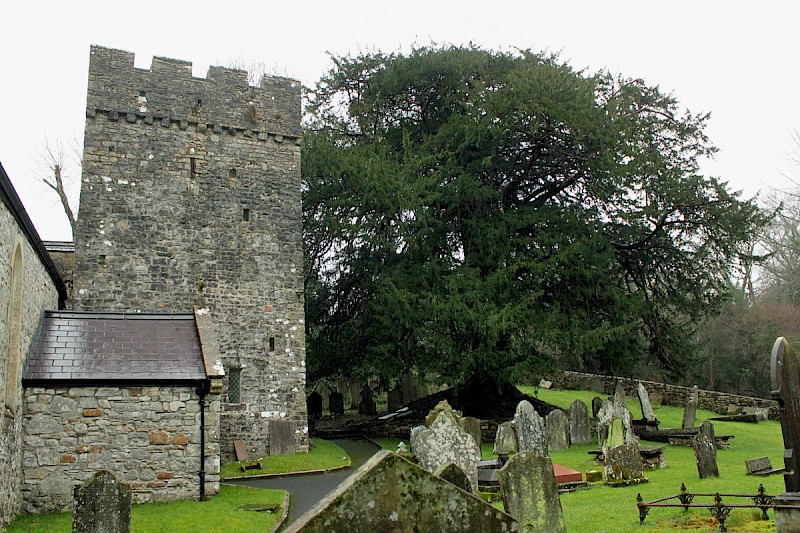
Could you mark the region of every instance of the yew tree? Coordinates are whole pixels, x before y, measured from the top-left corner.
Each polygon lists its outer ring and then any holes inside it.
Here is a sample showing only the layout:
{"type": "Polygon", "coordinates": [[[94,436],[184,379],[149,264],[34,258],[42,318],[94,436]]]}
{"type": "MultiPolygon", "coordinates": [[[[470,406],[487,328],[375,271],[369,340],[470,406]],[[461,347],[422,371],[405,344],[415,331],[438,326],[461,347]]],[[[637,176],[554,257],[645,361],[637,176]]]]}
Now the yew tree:
{"type": "Polygon", "coordinates": [[[556,56],[525,52],[506,53],[470,47],[423,47],[406,54],[371,53],[334,58],[334,67],[311,92],[302,160],[308,354],[311,377],[374,366],[390,377],[412,367],[437,373],[451,383],[506,380],[517,370],[543,369],[558,364],[585,370],[620,372],[646,360],[670,372],[680,372],[697,354],[695,325],[718,309],[727,292],[729,274],[750,250],[748,244],[765,219],[753,201],[742,199],[720,181],[700,174],[698,160],[715,152],[703,131],[709,116],[683,111],[674,97],[637,79],[575,70],[556,56]]]}

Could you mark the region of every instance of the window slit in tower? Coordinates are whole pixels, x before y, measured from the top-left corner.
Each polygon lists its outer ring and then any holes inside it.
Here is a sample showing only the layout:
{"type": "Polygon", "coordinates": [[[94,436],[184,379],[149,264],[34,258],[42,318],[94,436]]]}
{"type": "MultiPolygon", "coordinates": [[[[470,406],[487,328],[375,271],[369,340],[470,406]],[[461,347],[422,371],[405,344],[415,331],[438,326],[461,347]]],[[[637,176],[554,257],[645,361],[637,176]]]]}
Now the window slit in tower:
{"type": "Polygon", "coordinates": [[[246,222],[250,220],[250,209],[246,209],[246,207],[243,211],[243,215],[242,220],[246,222]]]}
{"type": "Polygon", "coordinates": [[[196,172],[196,158],[192,157],[191,159],[190,157],[190,176],[191,178],[195,178],[196,172]]]}

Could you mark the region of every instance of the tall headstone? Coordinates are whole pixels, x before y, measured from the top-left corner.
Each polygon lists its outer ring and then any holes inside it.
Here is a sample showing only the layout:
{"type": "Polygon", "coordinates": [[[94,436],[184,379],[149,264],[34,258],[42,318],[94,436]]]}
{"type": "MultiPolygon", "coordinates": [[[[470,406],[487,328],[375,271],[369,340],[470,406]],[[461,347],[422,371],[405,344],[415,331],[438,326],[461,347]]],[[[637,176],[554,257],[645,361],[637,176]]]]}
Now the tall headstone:
{"type": "Polygon", "coordinates": [[[693,437],[693,445],[696,462],[700,479],[712,477],[719,477],[719,472],[716,460],[716,449],[713,439],[709,439],[706,435],[699,433],[693,437]]]}
{"type": "Polygon", "coordinates": [[[549,451],[563,451],[568,449],[568,424],[567,417],[561,409],[553,409],[546,417],[547,447],[549,451]]]}
{"type": "Polygon", "coordinates": [[[343,376],[338,376],[336,383],[337,386],[336,391],[344,396],[348,393],[349,387],[347,378],[343,376]]]}
{"type": "Polygon", "coordinates": [[[395,388],[389,390],[387,394],[387,407],[389,412],[393,412],[399,409],[403,405],[401,392],[399,388],[395,386],[395,388]]]}
{"type": "Polygon", "coordinates": [[[477,491],[478,487],[477,467],[481,457],[480,450],[472,436],[462,430],[457,420],[451,412],[441,411],[433,423],[426,429],[421,431],[415,436],[413,444],[413,452],[420,466],[430,472],[434,472],[439,468],[451,462],[459,466],[468,477],[473,491],[477,491]]]}
{"type": "Polygon", "coordinates": [[[269,425],[269,451],[270,455],[289,455],[294,454],[297,450],[294,435],[294,425],[288,420],[270,420],[269,425]]]}
{"type": "Polygon", "coordinates": [[[704,420],[699,429],[699,433],[705,436],[713,443],[715,442],[715,435],[714,426],[712,422],[708,420],[704,420]]]}
{"type": "Polygon", "coordinates": [[[658,420],[651,405],[648,392],[640,380],[637,385],[637,396],[638,396],[644,420],[649,424],[657,424],[658,420]]]}
{"type": "Polygon", "coordinates": [[[480,419],[473,417],[463,417],[459,420],[459,424],[464,431],[471,435],[480,449],[482,444],[481,423],[480,419]]]}
{"type": "Polygon", "coordinates": [[[348,387],[350,394],[351,403],[350,408],[351,409],[357,410],[359,405],[361,401],[361,391],[363,387],[364,383],[360,376],[356,375],[352,375],[349,380],[348,387]]]}
{"type": "Polygon", "coordinates": [[[516,436],[512,422],[508,421],[498,425],[493,449],[493,453],[497,455],[514,453],[518,452],[516,436]]]}
{"type": "Polygon", "coordinates": [[[591,406],[592,408],[592,417],[597,417],[599,412],[602,407],[604,401],[601,397],[596,396],[592,398],[591,406]]]}
{"type": "Polygon", "coordinates": [[[514,425],[517,437],[518,448],[519,452],[532,452],[543,457],[547,457],[548,455],[545,424],[543,420],[533,407],[531,403],[526,400],[522,400],[518,405],[514,417],[514,425]]]}
{"type": "Polygon", "coordinates": [[[114,475],[107,471],[103,470],[98,472],[88,481],[84,485],[75,487],[74,494],[73,533],[129,533],[132,496],[130,486],[119,482],[114,475]]]}
{"type": "Polygon", "coordinates": [[[319,380],[313,392],[317,392],[320,396],[322,400],[322,406],[323,412],[327,410],[329,411],[329,401],[330,391],[325,382],[319,380]]]}
{"type": "Polygon", "coordinates": [[[367,383],[373,392],[378,391],[381,381],[381,377],[379,373],[378,373],[376,369],[372,368],[369,373],[367,380],[367,383]]]}
{"type": "Polygon", "coordinates": [[[401,403],[405,405],[417,399],[414,377],[411,372],[408,370],[401,375],[399,386],[401,393],[401,403]]]}
{"type": "Polygon", "coordinates": [[[359,414],[368,415],[376,415],[377,413],[376,403],[374,399],[372,390],[368,383],[365,383],[360,391],[360,395],[361,399],[358,406],[358,410],[359,414]]]}
{"type": "Polygon", "coordinates": [[[285,533],[322,533],[339,532],[358,533],[422,531],[433,532],[468,531],[487,533],[506,533],[520,530],[515,519],[468,492],[464,491],[390,452],[384,451],[377,453],[315,506],[288,526],[285,533]]]}
{"type": "Polygon", "coordinates": [[[322,396],[316,392],[312,392],[307,399],[307,406],[308,414],[309,418],[315,419],[321,417],[323,413],[322,396]]]}
{"type": "Polygon", "coordinates": [[[587,405],[582,401],[576,399],[570,407],[569,412],[569,427],[570,443],[579,445],[591,443],[591,434],[588,409],[587,405]]]}
{"type": "Polygon", "coordinates": [[[519,522],[521,531],[533,533],[566,533],[566,528],[551,458],[527,452],[522,452],[512,456],[498,472],[498,477],[505,510],[519,522]]]}
{"type": "Polygon", "coordinates": [[[696,413],[698,402],[698,388],[695,384],[692,389],[685,405],[682,426],[683,429],[689,429],[694,428],[696,413]]]}
{"type": "Polygon", "coordinates": [[[331,415],[344,415],[344,397],[339,391],[335,391],[330,393],[329,400],[329,409],[331,415]]]}
{"type": "MultiPolygon", "coordinates": [[[[786,491],[775,498],[774,503],[781,505],[791,505],[800,507],[800,365],[787,340],[780,336],[774,343],[770,361],[771,395],[779,404],[779,410],[784,446],[784,480],[786,491]]],[[[796,533],[800,531],[800,509],[775,507],[775,520],[778,531],[796,533]]]]}

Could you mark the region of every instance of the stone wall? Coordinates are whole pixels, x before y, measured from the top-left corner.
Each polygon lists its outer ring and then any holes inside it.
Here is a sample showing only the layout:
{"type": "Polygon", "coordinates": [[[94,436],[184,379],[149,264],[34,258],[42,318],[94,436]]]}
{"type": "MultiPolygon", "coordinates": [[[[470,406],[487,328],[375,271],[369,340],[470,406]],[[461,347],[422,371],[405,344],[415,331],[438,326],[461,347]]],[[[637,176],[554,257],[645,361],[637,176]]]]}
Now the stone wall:
{"type": "MultiPolygon", "coordinates": [[[[552,379],[555,387],[562,389],[596,390],[599,394],[613,395],[616,380],[621,380],[627,395],[636,396],[636,384],[640,381],[634,379],[566,371],[563,374],[552,379]]],[[[776,401],[760,398],[750,397],[706,390],[698,390],[698,407],[722,414],[728,414],[729,408],[734,407],[754,407],[769,408],[769,419],[779,419],[778,406],[776,401]]],[[[692,388],[656,382],[642,380],[643,384],[647,389],[652,400],[654,395],[661,396],[661,404],[675,406],[684,406],[692,388]]]]}
{"type": "MultiPolygon", "coordinates": [[[[95,47],[91,49],[80,212],[76,234],[74,309],[78,310],[117,311],[189,312],[195,307],[208,308],[214,320],[224,367],[241,369],[239,411],[224,411],[221,426],[223,456],[232,458],[234,438],[244,441],[254,454],[265,454],[269,448],[269,420],[291,420],[298,449],[307,450],[307,423],[305,397],[305,360],[300,187],[300,84],[284,78],[264,78],[260,87],[249,87],[244,71],[211,67],[207,78],[192,78],[191,63],[155,57],[150,70],[135,69],[133,53],[95,47]]],[[[222,398],[227,402],[227,377],[222,398]]]]}
{"type": "Polygon", "coordinates": [[[0,529],[18,513],[21,505],[22,467],[21,437],[22,423],[22,388],[21,381],[25,357],[35,336],[44,310],[58,308],[59,297],[55,282],[45,266],[40,252],[35,245],[39,237],[30,233],[32,226],[26,231],[20,220],[24,213],[17,212],[9,206],[10,194],[18,201],[3,170],[0,166],[0,185],[5,201],[0,202],[0,401],[12,397],[12,407],[5,402],[0,404],[0,529]],[[12,272],[16,256],[17,262],[14,275],[21,275],[18,296],[19,305],[15,312],[10,308],[17,299],[13,297],[12,272]],[[15,357],[13,366],[8,357],[15,357]]]}
{"type": "MultiPolygon", "coordinates": [[[[73,488],[103,468],[111,471],[120,481],[131,484],[134,503],[198,498],[200,462],[200,406],[196,389],[191,386],[155,386],[133,387],[100,386],[60,387],[30,387],[25,389],[24,458],[23,510],[31,513],[70,510],[73,502],[73,488]]],[[[218,441],[219,395],[207,395],[206,400],[205,431],[205,494],[211,496],[219,491],[219,445],[218,441]]]]}

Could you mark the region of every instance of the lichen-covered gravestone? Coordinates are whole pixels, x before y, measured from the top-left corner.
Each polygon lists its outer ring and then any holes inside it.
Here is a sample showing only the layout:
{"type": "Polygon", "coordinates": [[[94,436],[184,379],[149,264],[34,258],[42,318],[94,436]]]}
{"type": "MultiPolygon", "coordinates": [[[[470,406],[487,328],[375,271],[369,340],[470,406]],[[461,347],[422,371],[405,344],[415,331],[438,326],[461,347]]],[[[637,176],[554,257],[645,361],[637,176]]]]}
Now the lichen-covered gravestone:
{"type": "Polygon", "coordinates": [[[597,417],[599,412],[602,407],[604,401],[601,397],[596,396],[592,398],[591,406],[592,408],[592,417],[597,417]]]}
{"type": "Polygon", "coordinates": [[[582,401],[576,399],[570,407],[569,414],[569,432],[571,444],[589,444],[591,441],[591,432],[589,422],[588,406],[582,401]]]}
{"type": "Polygon", "coordinates": [[[288,526],[285,533],[323,533],[338,532],[359,533],[390,532],[455,532],[509,533],[520,530],[516,521],[509,515],[494,508],[480,498],[464,491],[390,452],[383,451],[377,453],[309,511],[288,526]]]}
{"type": "Polygon", "coordinates": [[[130,485],[118,482],[114,475],[107,471],[100,471],[82,486],[75,487],[74,494],[73,533],[129,533],[130,529],[131,497],[130,485]]]}
{"type": "Polygon", "coordinates": [[[528,452],[520,452],[510,458],[506,464],[497,472],[505,510],[519,522],[520,530],[527,533],[567,533],[551,459],[528,452]]]}
{"type": "Polygon", "coordinates": [[[497,455],[513,453],[518,452],[516,436],[512,422],[508,421],[498,425],[493,449],[493,453],[497,455]]]}
{"type": "MultiPolygon", "coordinates": [[[[800,506],[800,365],[787,340],[780,336],[774,343],[770,361],[771,395],[779,402],[781,427],[784,443],[784,480],[786,491],[775,498],[774,503],[780,505],[800,506]]],[[[775,519],[777,530],[782,532],[795,533],[800,532],[800,509],[775,507],[775,519]]]]}
{"type": "Polygon", "coordinates": [[[639,450],[638,442],[631,444],[625,444],[604,449],[605,463],[604,469],[607,483],[611,485],[623,485],[639,483],[647,481],[643,474],[643,466],[639,450]]]}
{"type": "Polygon", "coordinates": [[[713,439],[708,438],[705,434],[699,433],[693,437],[693,445],[699,477],[703,479],[711,477],[719,477],[719,472],[716,460],[716,450],[713,439]]]}
{"type": "Polygon", "coordinates": [[[293,455],[297,450],[294,429],[294,424],[288,420],[269,420],[269,449],[270,455],[293,455]]]}
{"type": "Polygon", "coordinates": [[[481,425],[481,420],[477,418],[473,417],[462,417],[459,421],[461,428],[472,436],[479,448],[482,444],[481,425]]]}
{"type": "Polygon", "coordinates": [[[514,418],[514,426],[516,431],[518,448],[519,452],[532,452],[543,457],[548,457],[545,423],[529,401],[523,400],[518,404],[514,418]]]}
{"type": "Polygon", "coordinates": [[[563,451],[568,449],[568,431],[566,414],[559,409],[555,409],[546,415],[546,422],[547,444],[548,451],[563,451]]]}
{"type": "Polygon", "coordinates": [[[435,420],[441,412],[446,412],[452,415],[457,421],[461,419],[462,415],[460,411],[454,410],[447,400],[442,400],[426,415],[425,422],[425,427],[430,427],[435,420]]]}
{"type": "Polygon", "coordinates": [[[637,393],[643,414],[643,418],[647,423],[656,425],[658,424],[658,420],[652,408],[647,390],[641,382],[640,380],[637,385],[637,393]]]}
{"type": "Polygon", "coordinates": [[[685,405],[682,426],[683,429],[689,429],[694,428],[697,407],[698,405],[698,388],[695,384],[692,389],[685,405]]]}
{"type": "Polygon", "coordinates": [[[451,462],[459,466],[468,477],[473,491],[478,491],[478,463],[481,459],[480,450],[472,436],[462,430],[453,413],[445,410],[440,412],[431,425],[417,434],[413,442],[413,452],[420,466],[430,472],[434,472],[441,467],[451,462]]]}
{"type": "Polygon", "coordinates": [[[467,492],[472,492],[469,479],[462,469],[454,463],[449,463],[439,468],[434,474],[436,476],[450,483],[467,492]]]}
{"type": "Polygon", "coordinates": [[[365,384],[359,375],[352,375],[349,380],[348,387],[350,394],[351,403],[350,408],[351,409],[357,410],[359,405],[361,401],[361,390],[365,384]]]}

